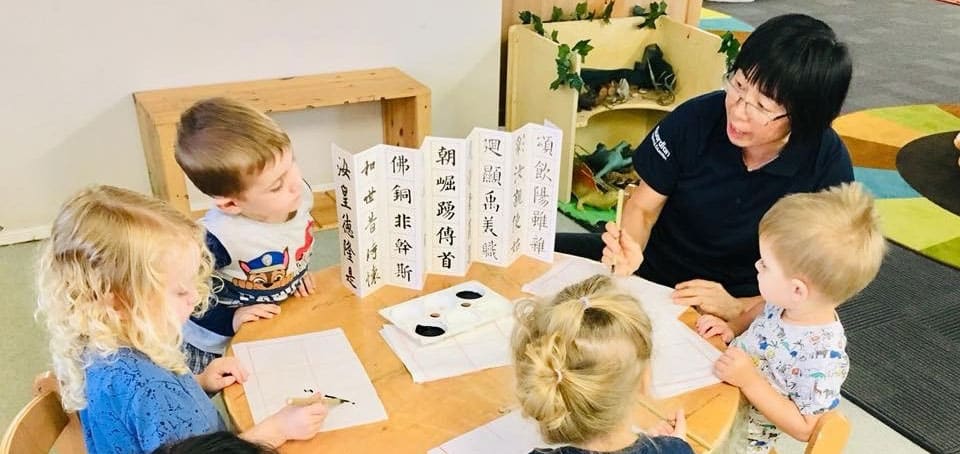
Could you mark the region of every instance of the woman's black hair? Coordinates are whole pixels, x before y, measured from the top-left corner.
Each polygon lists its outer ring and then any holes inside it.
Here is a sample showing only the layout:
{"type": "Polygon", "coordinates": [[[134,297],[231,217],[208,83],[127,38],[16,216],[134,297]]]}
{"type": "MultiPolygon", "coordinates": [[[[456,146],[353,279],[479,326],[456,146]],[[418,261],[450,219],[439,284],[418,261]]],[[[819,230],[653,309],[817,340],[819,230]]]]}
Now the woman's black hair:
{"type": "Polygon", "coordinates": [[[276,454],[276,450],[266,446],[247,441],[228,431],[220,431],[207,434],[195,436],[165,445],[155,450],[152,454],[211,454],[220,453],[243,454],[276,454]]]}
{"type": "Polygon", "coordinates": [[[763,94],[785,107],[789,117],[792,136],[804,140],[818,140],[823,132],[839,114],[848,91],[852,73],[852,62],[847,46],[838,40],[834,32],[826,23],[806,15],[798,14],[788,14],[772,18],[762,24],[747,38],[732,68],[733,72],[740,70],[752,84],[756,85],[763,94]]]}

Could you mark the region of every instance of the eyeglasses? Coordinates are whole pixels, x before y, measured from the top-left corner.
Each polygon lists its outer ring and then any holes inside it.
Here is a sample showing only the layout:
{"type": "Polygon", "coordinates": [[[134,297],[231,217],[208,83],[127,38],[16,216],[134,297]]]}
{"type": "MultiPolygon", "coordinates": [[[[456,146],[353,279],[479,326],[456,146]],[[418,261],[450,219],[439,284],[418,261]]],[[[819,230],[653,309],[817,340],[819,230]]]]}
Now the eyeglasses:
{"type": "Polygon", "coordinates": [[[745,96],[747,92],[742,88],[733,80],[734,76],[732,73],[724,77],[724,88],[727,93],[737,98],[735,105],[742,101],[746,106],[745,111],[749,120],[757,123],[761,123],[765,126],[773,122],[786,117],[790,114],[786,112],[780,113],[772,112],[760,106],[746,100],[745,96]]]}

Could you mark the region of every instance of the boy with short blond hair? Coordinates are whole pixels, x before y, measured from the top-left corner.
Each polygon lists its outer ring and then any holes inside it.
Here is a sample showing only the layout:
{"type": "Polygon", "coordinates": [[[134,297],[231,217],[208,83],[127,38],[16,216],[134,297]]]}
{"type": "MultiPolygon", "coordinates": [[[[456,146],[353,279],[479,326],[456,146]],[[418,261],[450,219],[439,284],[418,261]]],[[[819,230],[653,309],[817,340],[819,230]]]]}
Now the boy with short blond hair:
{"type": "Polygon", "coordinates": [[[272,317],[280,311],[278,303],[293,294],[302,295],[313,293],[313,283],[307,270],[312,250],[312,191],[305,182],[295,161],[287,134],[268,116],[241,102],[224,98],[213,98],[197,102],[182,114],[178,130],[175,158],[189,179],[204,193],[213,198],[215,206],[199,221],[206,229],[206,243],[215,258],[215,283],[217,301],[203,317],[190,319],[184,329],[184,346],[190,368],[195,372],[223,353],[225,346],[243,322],[272,317]]]}
{"type": "Polygon", "coordinates": [[[752,405],[748,417],[748,452],[769,452],[781,430],[801,441],[807,441],[821,415],[839,404],[841,386],[849,370],[849,359],[845,351],[846,337],[834,309],[858,293],[875,278],[887,248],[872,198],[858,183],[829,188],[818,193],[789,195],[779,200],[764,216],[759,225],[760,260],[756,263],[760,292],[766,302],[728,323],[707,314],[698,320],[698,331],[705,337],[720,335],[725,342],[734,341],[714,367],[719,378],[740,388],[752,405]]]}

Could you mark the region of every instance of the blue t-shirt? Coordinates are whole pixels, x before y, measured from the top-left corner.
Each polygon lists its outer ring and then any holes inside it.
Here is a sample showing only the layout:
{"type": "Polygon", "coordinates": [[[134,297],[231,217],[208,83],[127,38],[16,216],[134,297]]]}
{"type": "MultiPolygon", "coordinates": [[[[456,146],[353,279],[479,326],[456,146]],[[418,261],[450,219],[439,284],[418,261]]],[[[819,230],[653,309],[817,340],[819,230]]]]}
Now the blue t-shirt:
{"type": "Polygon", "coordinates": [[[95,360],[85,371],[87,407],[79,411],[87,450],[91,453],[149,453],[166,443],[226,429],[217,411],[192,374],[178,375],[155,364],[144,354],[128,348],[121,348],[115,353],[95,360]]]}
{"type": "MultiPolygon", "coordinates": [[[[609,452],[617,454],[693,454],[693,451],[689,444],[683,439],[670,436],[666,436],[650,437],[642,436],[633,444],[620,450],[609,452]]],[[[529,454],[596,454],[596,451],[589,451],[571,446],[565,446],[557,448],[543,448],[534,450],[529,454]]]]}
{"type": "Polygon", "coordinates": [[[705,279],[721,283],[732,296],[745,297],[759,295],[754,264],[759,259],[758,228],[760,219],[778,199],[790,193],[813,192],[853,180],[852,163],[846,148],[835,131],[828,127],[819,137],[803,138],[792,136],[777,158],[757,170],[748,171],[742,160],[742,149],[729,141],[726,130],[725,92],[719,91],[699,96],[680,105],[654,128],[634,152],[633,163],[639,175],[652,189],[668,198],[651,232],[639,273],[644,278],[668,286],[692,279],[705,279]]]}

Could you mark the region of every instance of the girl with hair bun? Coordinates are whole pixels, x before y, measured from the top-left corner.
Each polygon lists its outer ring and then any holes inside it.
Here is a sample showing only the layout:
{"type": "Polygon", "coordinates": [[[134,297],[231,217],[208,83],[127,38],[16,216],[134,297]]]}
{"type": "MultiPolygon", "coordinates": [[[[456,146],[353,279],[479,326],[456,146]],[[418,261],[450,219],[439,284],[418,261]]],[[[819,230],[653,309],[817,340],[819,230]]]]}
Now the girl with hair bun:
{"type": "Polygon", "coordinates": [[[517,321],[512,340],[512,350],[517,382],[517,394],[524,415],[537,421],[541,435],[548,443],[565,445],[555,449],[538,449],[532,453],[575,454],[594,452],[686,454],[694,452],[684,439],[686,431],[683,410],[678,411],[675,427],[666,424],[646,434],[635,434],[630,418],[637,392],[644,392],[649,379],[648,366],[652,348],[650,321],[634,298],[616,289],[609,277],[598,275],[563,289],[553,300],[528,300],[518,303],[515,314],[517,321]]]}

